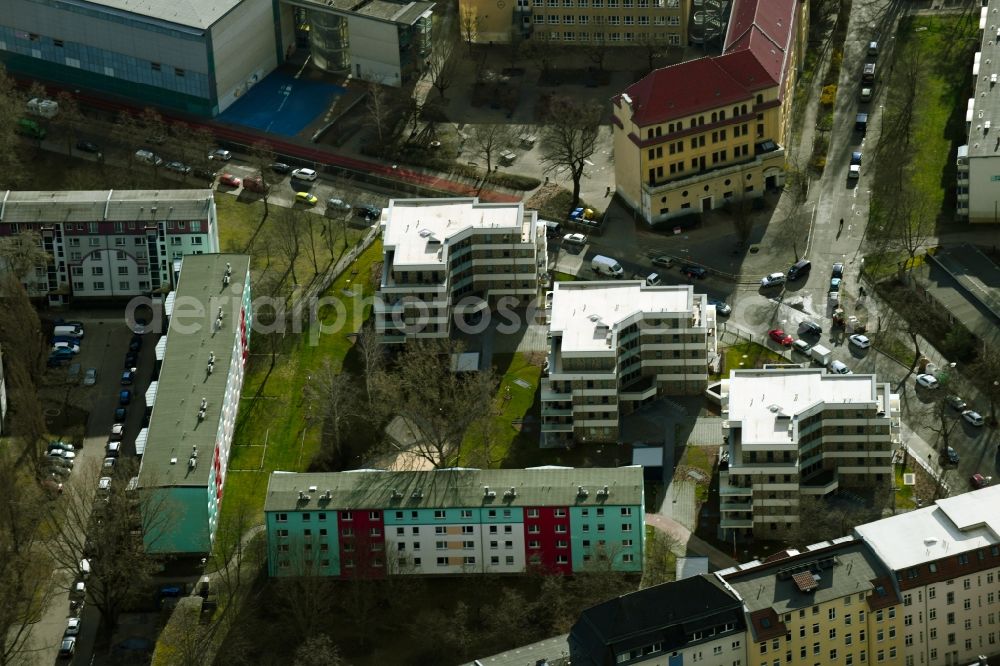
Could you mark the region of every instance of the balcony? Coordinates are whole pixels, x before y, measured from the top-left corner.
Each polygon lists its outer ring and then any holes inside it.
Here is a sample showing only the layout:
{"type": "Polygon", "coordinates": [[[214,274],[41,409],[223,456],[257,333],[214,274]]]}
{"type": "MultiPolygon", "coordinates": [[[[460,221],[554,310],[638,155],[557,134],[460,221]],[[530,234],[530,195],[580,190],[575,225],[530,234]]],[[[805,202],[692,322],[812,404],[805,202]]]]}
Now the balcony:
{"type": "Polygon", "coordinates": [[[730,498],[728,499],[723,499],[720,505],[720,511],[752,511],[753,507],[753,501],[749,499],[741,500],[730,498]]]}
{"type": "Polygon", "coordinates": [[[545,422],[544,420],[541,426],[541,433],[564,432],[573,432],[574,427],[573,423],[545,422]]]}
{"type": "Polygon", "coordinates": [[[838,475],[835,470],[825,470],[817,475],[801,483],[799,488],[801,493],[806,495],[823,496],[833,492],[837,490],[839,486],[838,475]]]}
{"type": "Polygon", "coordinates": [[[641,401],[655,396],[657,392],[657,388],[655,378],[651,376],[645,376],[638,379],[620,390],[619,395],[620,400],[625,401],[641,401]]]}
{"type": "Polygon", "coordinates": [[[744,487],[720,484],[720,495],[725,496],[752,496],[752,487],[744,487]]]}
{"type": "Polygon", "coordinates": [[[724,529],[731,528],[753,528],[753,518],[730,518],[723,516],[720,520],[720,527],[724,529]]]}
{"type": "Polygon", "coordinates": [[[550,407],[544,404],[543,403],[541,410],[542,416],[572,416],[573,412],[572,408],[550,407]]]}

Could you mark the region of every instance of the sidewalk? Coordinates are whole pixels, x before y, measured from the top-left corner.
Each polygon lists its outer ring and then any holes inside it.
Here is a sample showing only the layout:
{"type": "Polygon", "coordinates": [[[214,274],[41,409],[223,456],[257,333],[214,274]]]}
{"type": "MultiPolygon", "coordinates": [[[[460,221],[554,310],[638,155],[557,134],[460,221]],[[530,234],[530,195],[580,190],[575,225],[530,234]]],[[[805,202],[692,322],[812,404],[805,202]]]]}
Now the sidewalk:
{"type": "Polygon", "coordinates": [[[739,563],[733,558],[691,533],[687,528],[673,520],[660,515],[646,513],[645,518],[645,523],[677,540],[679,544],[678,549],[674,552],[679,556],[703,556],[708,558],[712,569],[717,570],[734,566],[739,563]]]}

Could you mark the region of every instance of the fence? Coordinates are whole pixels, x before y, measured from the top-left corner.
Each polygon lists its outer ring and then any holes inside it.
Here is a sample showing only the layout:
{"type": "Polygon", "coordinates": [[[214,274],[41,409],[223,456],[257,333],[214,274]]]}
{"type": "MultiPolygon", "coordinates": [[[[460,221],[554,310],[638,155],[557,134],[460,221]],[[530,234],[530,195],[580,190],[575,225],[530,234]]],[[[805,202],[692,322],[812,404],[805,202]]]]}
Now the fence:
{"type": "Polygon", "coordinates": [[[338,260],[336,264],[317,280],[314,280],[311,285],[297,296],[293,296],[291,307],[287,310],[290,314],[297,311],[297,306],[303,303],[307,304],[322,293],[354,263],[360,254],[370,247],[380,232],[380,225],[376,222],[364,237],[344,255],[338,260]]]}

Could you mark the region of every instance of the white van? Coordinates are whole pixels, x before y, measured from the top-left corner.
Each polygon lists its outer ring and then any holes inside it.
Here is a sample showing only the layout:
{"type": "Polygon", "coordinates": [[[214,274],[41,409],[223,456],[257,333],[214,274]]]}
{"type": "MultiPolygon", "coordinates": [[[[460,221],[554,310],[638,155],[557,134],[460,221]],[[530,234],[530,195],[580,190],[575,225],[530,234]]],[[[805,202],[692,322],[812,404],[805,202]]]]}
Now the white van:
{"type": "Polygon", "coordinates": [[[77,338],[84,338],[84,331],[82,327],[75,325],[58,325],[54,327],[53,333],[53,337],[61,337],[63,336],[77,338]]]}
{"type": "Polygon", "coordinates": [[[607,276],[617,278],[622,278],[624,274],[623,268],[615,259],[601,255],[597,255],[592,260],[591,267],[594,272],[607,276]]]}

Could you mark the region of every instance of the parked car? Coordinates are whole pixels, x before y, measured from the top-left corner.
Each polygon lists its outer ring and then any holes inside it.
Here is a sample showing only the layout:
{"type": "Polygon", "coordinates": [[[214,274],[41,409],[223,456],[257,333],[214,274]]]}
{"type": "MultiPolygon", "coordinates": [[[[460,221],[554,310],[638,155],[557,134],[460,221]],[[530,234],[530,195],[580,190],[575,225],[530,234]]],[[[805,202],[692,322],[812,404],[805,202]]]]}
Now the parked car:
{"type": "Polygon", "coordinates": [[[57,440],[53,440],[48,443],[47,447],[47,451],[51,452],[55,450],[68,451],[75,451],[75,447],[73,445],[63,441],[57,440]]]}
{"type": "Polygon", "coordinates": [[[665,256],[659,256],[652,259],[651,263],[655,266],[666,268],[673,267],[674,261],[671,257],[665,256]]]}
{"type": "Polygon", "coordinates": [[[953,409],[957,411],[961,412],[966,409],[967,405],[966,401],[959,396],[954,394],[952,394],[945,397],[945,402],[953,409]]]}
{"type": "Polygon", "coordinates": [[[134,334],[131,339],[129,345],[129,351],[133,352],[137,352],[141,349],[142,345],[142,337],[138,334],[134,334]]]}
{"type": "Polygon", "coordinates": [[[731,314],[732,308],[729,304],[722,300],[718,299],[709,299],[708,302],[710,305],[714,305],[718,314],[722,316],[727,316],[731,314]]]}
{"type": "Polygon", "coordinates": [[[802,334],[818,336],[822,334],[822,327],[816,322],[809,320],[804,320],[799,325],[799,330],[802,334]]]}
{"type": "Polygon", "coordinates": [[[311,182],[317,180],[318,174],[315,170],[308,168],[299,168],[291,171],[291,178],[296,180],[307,181],[311,182]]]}
{"type": "Polygon", "coordinates": [[[870,102],[873,97],[873,89],[869,86],[864,86],[860,88],[859,95],[859,100],[862,102],[870,102]]]}
{"type": "Polygon", "coordinates": [[[337,198],[330,198],[327,203],[327,209],[330,210],[351,211],[352,207],[351,205],[341,199],[337,198]]]}
{"type": "Polygon", "coordinates": [[[93,367],[90,367],[85,370],[83,382],[83,386],[94,386],[97,381],[97,369],[93,367]]]}
{"type": "Polygon", "coordinates": [[[919,386],[930,389],[938,388],[939,384],[937,378],[930,374],[923,373],[916,376],[916,382],[919,386]]]}
{"type": "Polygon", "coordinates": [[[120,456],[121,452],[121,442],[117,441],[110,441],[106,443],[106,457],[116,458],[120,456]]]}
{"type": "Polygon", "coordinates": [[[124,424],[117,423],[112,426],[109,438],[109,441],[116,442],[123,440],[124,428],[124,424]]]}
{"type": "Polygon", "coordinates": [[[135,151],[135,158],[142,162],[156,166],[159,166],[163,164],[163,159],[151,151],[143,149],[135,151]]]}
{"type": "Polygon", "coordinates": [[[100,152],[99,146],[92,142],[80,139],[76,143],[76,149],[84,152],[91,153],[95,153],[95,154],[100,152]]]}
{"type": "Polygon", "coordinates": [[[973,489],[980,489],[985,487],[989,485],[989,481],[980,473],[975,473],[970,478],[970,483],[973,489]]]}
{"type": "Polygon", "coordinates": [[[861,349],[868,349],[871,345],[870,339],[866,336],[861,334],[854,334],[849,337],[849,343],[861,349]]]}
{"type": "Polygon", "coordinates": [[[844,264],[840,262],[833,263],[831,277],[834,278],[843,278],[844,270],[844,264]]]}
{"type": "Polygon", "coordinates": [[[144,335],[149,332],[149,320],[140,317],[135,319],[134,323],[131,328],[134,335],[144,335]]]}
{"type": "Polygon", "coordinates": [[[984,425],[984,417],[974,410],[965,409],[961,414],[964,419],[969,423],[974,426],[980,427],[984,425]]]}
{"type": "Polygon", "coordinates": [[[111,474],[114,470],[117,462],[117,458],[108,456],[104,460],[102,466],[102,473],[106,473],[111,474]]]}
{"type": "Polygon", "coordinates": [[[59,482],[54,473],[47,478],[43,480],[41,484],[45,491],[49,493],[50,497],[54,497],[63,493],[63,483],[59,482]]]}
{"type": "Polygon", "coordinates": [[[296,192],[296,201],[302,203],[312,206],[318,202],[318,198],[314,195],[308,192],[296,192]]]}
{"type": "Polygon", "coordinates": [[[870,56],[877,57],[879,50],[879,45],[877,41],[870,41],[868,47],[868,55],[870,56]]]}
{"type": "Polygon", "coordinates": [[[207,156],[209,160],[229,161],[232,157],[232,153],[230,151],[220,148],[215,150],[207,156]]]}
{"type": "Polygon", "coordinates": [[[958,464],[960,460],[960,457],[957,451],[952,447],[948,446],[946,450],[946,458],[950,464],[958,464]]]}
{"type": "Polygon", "coordinates": [[[381,216],[382,210],[381,208],[372,204],[365,204],[355,209],[355,214],[368,220],[373,220],[377,219],[381,216]]]}
{"type": "Polygon", "coordinates": [[[211,170],[203,167],[195,167],[192,172],[195,177],[206,180],[213,180],[217,177],[217,172],[211,170]]]}
{"type": "Polygon", "coordinates": [[[829,287],[829,291],[833,293],[839,292],[842,284],[842,278],[833,277],[830,281],[829,287]]]}
{"type": "Polygon", "coordinates": [[[184,175],[186,175],[192,171],[191,167],[181,162],[177,161],[171,161],[166,164],[165,168],[171,171],[184,175]]]}
{"type": "Polygon", "coordinates": [[[281,162],[270,163],[269,168],[276,173],[283,174],[287,174],[291,172],[293,168],[289,165],[281,162]]]}
{"type": "Polygon", "coordinates": [[[227,173],[223,173],[219,178],[219,184],[224,185],[229,187],[238,188],[241,184],[241,179],[233,174],[227,173]]]}
{"type": "Polygon", "coordinates": [[[263,194],[268,191],[269,187],[260,175],[246,177],[243,182],[244,189],[248,191],[263,194]]]}
{"type": "Polygon", "coordinates": [[[121,406],[125,406],[130,404],[132,398],[132,394],[131,390],[122,390],[119,394],[119,402],[121,406]]]}
{"type": "Polygon", "coordinates": [[[829,370],[835,374],[853,374],[851,370],[842,362],[838,360],[835,360],[830,363],[829,370]]]}
{"type": "Polygon", "coordinates": [[[792,350],[805,354],[808,354],[810,349],[812,345],[808,342],[802,339],[798,339],[793,342],[792,346],[792,350]]]}
{"type": "Polygon", "coordinates": [[[123,386],[130,386],[134,383],[135,375],[134,371],[130,369],[131,370],[126,370],[122,373],[120,383],[123,386]]]}
{"type": "Polygon", "coordinates": [[[588,239],[586,235],[581,233],[570,233],[563,236],[563,243],[577,245],[584,245],[587,243],[588,239]]]}
{"type": "Polygon", "coordinates": [[[689,264],[681,267],[680,270],[681,274],[689,278],[705,279],[709,273],[706,268],[689,264]]]}
{"type": "Polygon", "coordinates": [[[49,458],[67,460],[73,461],[76,457],[76,452],[70,447],[66,449],[60,448],[55,448],[49,449],[47,454],[49,458]]]}
{"type": "Polygon", "coordinates": [[[113,478],[106,476],[99,478],[98,491],[98,495],[105,497],[110,494],[112,479],[113,478]]]}
{"type": "Polygon", "coordinates": [[[71,351],[74,355],[79,353],[80,349],[79,345],[73,342],[63,341],[53,343],[51,351],[62,349],[66,349],[71,351]]]}
{"type": "Polygon", "coordinates": [[[114,423],[124,423],[126,419],[127,415],[127,409],[123,406],[118,406],[114,411],[114,423]]]}
{"type": "Polygon", "coordinates": [[[872,83],[875,81],[876,67],[874,63],[866,63],[863,67],[862,77],[862,81],[866,83],[872,83]]]}
{"type": "Polygon", "coordinates": [[[130,369],[135,370],[138,366],[138,352],[134,351],[130,351],[126,353],[124,361],[124,369],[130,369]]]}
{"type": "Polygon", "coordinates": [[[65,636],[61,642],[58,654],[58,657],[64,659],[69,659],[73,657],[75,653],[76,637],[74,636],[65,636]]]}
{"type": "Polygon", "coordinates": [[[768,331],[768,336],[775,342],[784,346],[791,346],[795,339],[789,334],[785,333],[783,329],[776,328],[768,331]]]}
{"type": "Polygon", "coordinates": [[[762,278],[760,282],[762,288],[766,288],[784,284],[786,279],[784,273],[776,272],[762,278]]]}
{"type": "Polygon", "coordinates": [[[848,179],[856,180],[860,178],[860,164],[853,164],[853,163],[849,165],[848,179]]]}

